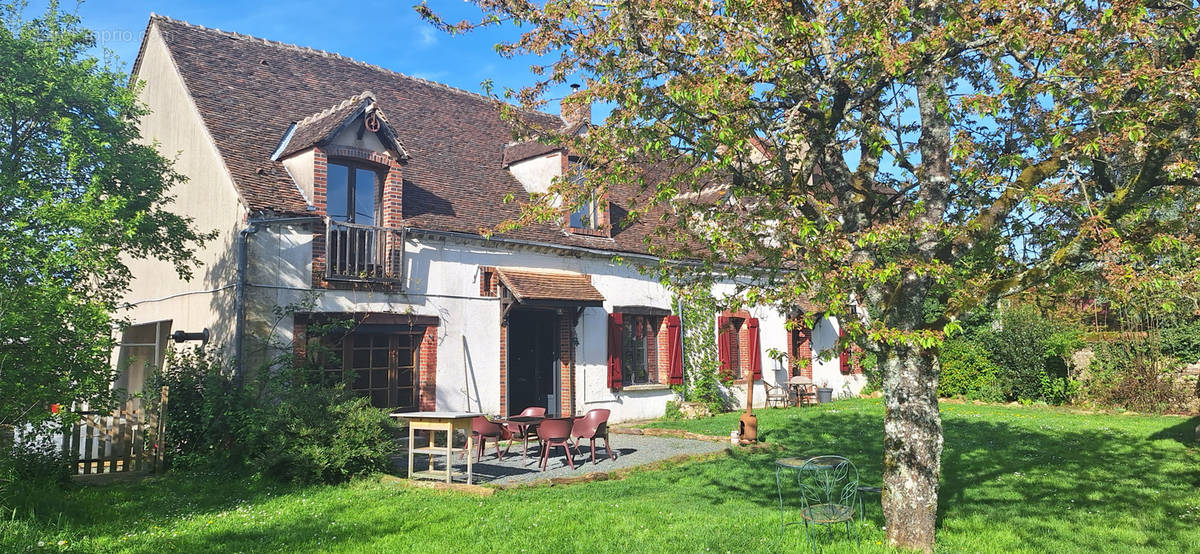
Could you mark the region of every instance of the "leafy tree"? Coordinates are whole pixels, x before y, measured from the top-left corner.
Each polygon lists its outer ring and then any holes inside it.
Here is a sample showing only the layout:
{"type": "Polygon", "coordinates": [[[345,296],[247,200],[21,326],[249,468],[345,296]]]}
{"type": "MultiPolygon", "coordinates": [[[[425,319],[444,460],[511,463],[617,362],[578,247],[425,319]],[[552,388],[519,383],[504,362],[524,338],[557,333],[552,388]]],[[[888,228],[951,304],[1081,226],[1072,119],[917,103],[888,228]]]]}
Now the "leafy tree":
{"type": "Polygon", "coordinates": [[[208,237],[192,229],[190,219],[166,212],[169,189],[183,179],[154,148],[142,141],[135,121],[146,112],[137,102],[138,86],[127,86],[126,77],[86,53],[96,42],[75,16],[60,13],[53,1],[42,17],[23,21],[20,4],[0,4],[0,183],[0,399],[0,426],[51,420],[49,405],[79,400],[101,405],[110,398],[113,313],[131,278],[125,259],[152,257],[172,261],[181,276],[187,276],[192,247],[208,237]]]}
{"type": "MultiPolygon", "coordinates": [[[[505,96],[536,108],[553,85],[580,80],[586,85],[571,101],[609,103],[614,108],[606,123],[580,136],[518,120],[520,111],[507,110],[526,132],[565,144],[591,162],[586,178],[605,194],[633,191],[638,202],[628,214],[658,227],[650,241],[670,278],[687,282],[710,279],[731,267],[745,276],[738,299],[787,307],[809,301],[826,314],[845,316],[852,301],[867,309],[865,318],[844,317],[849,340],[878,355],[886,407],[883,506],[891,545],[929,550],[933,547],[943,438],[937,400],[939,344],[961,314],[1075,271],[1133,275],[1152,266],[1165,249],[1195,252],[1195,224],[1171,225],[1159,221],[1195,222],[1198,210],[1196,106],[1200,86],[1196,28],[1200,22],[1194,3],[1173,1],[1087,2],[1075,0],[909,1],[723,0],[549,0],[542,2],[475,0],[485,15],[477,22],[445,23],[424,4],[417,10],[450,32],[466,32],[480,25],[518,24],[520,36],[496,47],[501,55],[537,54],[549,63],[534,69],[543,79],[505,96]],[[702,266],[669,263],[682,258],[701,259],[702,266]]],[[[590,193],[564,180],[546,196],[532,198],[517,223],[560,217],[590,193]]]]}

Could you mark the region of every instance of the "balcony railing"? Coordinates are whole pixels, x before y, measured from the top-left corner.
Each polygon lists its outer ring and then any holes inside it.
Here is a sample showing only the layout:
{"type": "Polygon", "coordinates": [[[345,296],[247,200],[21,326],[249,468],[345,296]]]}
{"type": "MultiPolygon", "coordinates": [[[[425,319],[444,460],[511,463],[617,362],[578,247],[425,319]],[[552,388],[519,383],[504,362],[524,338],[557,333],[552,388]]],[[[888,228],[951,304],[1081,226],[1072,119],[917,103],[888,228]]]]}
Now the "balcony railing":
{"type": "Polygon", "coordinates": [[[405,229],[400,229],[363,225],[326,219],[326,279],[403,284],[405,247],[405,229]]]}

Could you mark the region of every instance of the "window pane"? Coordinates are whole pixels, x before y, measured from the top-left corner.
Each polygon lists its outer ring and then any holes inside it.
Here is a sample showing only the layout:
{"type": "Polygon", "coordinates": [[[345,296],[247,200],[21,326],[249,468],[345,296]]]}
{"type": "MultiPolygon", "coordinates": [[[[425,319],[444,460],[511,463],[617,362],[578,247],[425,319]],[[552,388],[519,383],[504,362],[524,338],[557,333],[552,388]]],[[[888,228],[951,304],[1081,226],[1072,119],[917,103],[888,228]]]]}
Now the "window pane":
{"type": "Polygon", "coordinates": [[[366,225],[376,225],[376,183],[377,175],[374,171],[358,168],[355,177],[355,210],[354,221],[359,224],[366,225]]]}
{"type": "Polygon", "coordinates": [[[347,211],[348,194],[349,170],[348,166],[330,163],[327,167],[327,213],[332,219],[340,221],[349,221],[349,215],[347,211]]]}
{"type": "Polygon", "coordinates": [[[376,390],[371,392],[371,399],[372,405],[378,408],[387,408],[391,407],[388,401],[388,391],[384,390],[376,390]]]}

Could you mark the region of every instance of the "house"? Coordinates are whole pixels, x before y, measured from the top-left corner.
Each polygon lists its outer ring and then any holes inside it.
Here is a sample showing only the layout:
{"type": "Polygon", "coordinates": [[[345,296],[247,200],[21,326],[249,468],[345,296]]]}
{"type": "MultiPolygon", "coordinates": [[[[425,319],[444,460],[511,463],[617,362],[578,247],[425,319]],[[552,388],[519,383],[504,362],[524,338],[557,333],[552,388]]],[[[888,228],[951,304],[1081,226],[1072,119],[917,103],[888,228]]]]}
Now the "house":
{"type": "MultiPolygon", "coordinates": [[[[578,414],[603,406],[617,421],[661,416],[680,376],[678,308],[670,291],[634,266],[656,262],[646,248],[647,228],[612,225],[621,212],[621,198],[588,204],[560,224],[541,224],[486,237],[480,233],[517,214],[519,207],[502,199],[542,191],[578,162],[561,149],[533,142],[516,143],[491,99],[325,52],[212,29],[152,14],[132,75],[145,83],[140,97],[150,110],[140,128],[189,180],[177,188],[171,209],[190,216],[201,230],[219,233],[197,255],[203,263],[192,281],[178,280],[168,264],[132,259],[133,282],[126,315],[133,324],[122,335],[123,384],[135,391],[152,363],[160,365],[169,335],[205,331],[247,370],[284,351],[309,356],[318,343],[341,354],[323,357],[326,371],[354,375],[352,386],[379,407],[402,410],[473,410],[506,415],[537,404],[559,414],[578,414]],[[354,321],[352,328],[329,329],[335,321],[354,321]]],[[[758,308],[714,318],[711,332],[720,333],[721,355],[735,377],[764,365],[755,403],[762,405],[762,385],[787,380],[788,370],[765,354],[773,348],[813,362],[806,370],[838,391],[857,392],[864,380],[837,356],[819,356],[837,341],[837,321],[819,318],[815,329],[786,329],[789,314],[758,308]]],[[[544,113],[530,115],[562,125],[590,123],[590,109],[567,110],[568,122],[544,113]]],[[[744,386],[734,385],[729,394],[744,399],[744,386]]]]}

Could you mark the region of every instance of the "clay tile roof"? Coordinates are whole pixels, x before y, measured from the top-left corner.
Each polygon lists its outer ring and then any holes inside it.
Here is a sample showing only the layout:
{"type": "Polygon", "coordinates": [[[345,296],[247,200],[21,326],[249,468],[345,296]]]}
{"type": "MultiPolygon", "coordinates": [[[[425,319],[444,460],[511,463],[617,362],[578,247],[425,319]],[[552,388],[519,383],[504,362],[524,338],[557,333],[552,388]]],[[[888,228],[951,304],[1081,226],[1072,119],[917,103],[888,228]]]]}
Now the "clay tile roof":
{"type": "Polygon", "coordinates": [[[379,133],[386,144],[396,150],[402,159],[407,158],[407,153],[397,137],[396,133],[380,109],[375,108],[375,98],[373,92],[365,91],[341,102],[337,105],[311,115],[296,123],[276,159],[284,159],[296,153],[321,144],[332,138],[347,125],[365,112],[373,109],[380,122],[379,133]]]}
{"type": "MultiPolygon", "coordinates": [[[[271,159],[293,122],[307,122],[292,141],[318,140],[331,121],[352,113],[363,104],[352,101],[368,90],[409,156],[403,172],[403,219],[408,228],[479,235],[520,214],[518,202],[503,203],[505,197],[525,198],[528,193],[504,165],[523,152],[548,152],[546,145],[514,146],[506,157],[506,147],[513,139],[513,126],[501,118],[497,100],[326,52],[199,26],[153,14],[148,28],[157,28],[242,198],[253,213],[313,215],[305,199],[280,162],[271,159]]],[[[615,252],[647,253],[653,227],[649,224],[618,226],[609,237],[567,233],[558,223],[533,223],[494,237],[615,252]]],[[[561,128],[564,122],[554,115],[517,109],[518,116],[545,128],[561,128]]],[[[610,204],[615,222],[627,210],[635,189],[624,196],[610,190],[610,204]]],[[[133,69],[137,77],[141,54],[133,69]]]]}
{"type": "Polygon", "coordinates": [[[512,164],[517,162],[561,150],[562,146],[553,146],[534,141],[528,141],[516,143],[506,144],[503,151],[502,162],[502,166],[506,168],[512,164]]]}
{"type": "Polygon", "coordinates": [[[576,273],[515,268],[497,268],[496,272],[500,280],[520,302],[543,300],[556,301],[572,301],[588,304],[601,305],[606,298],[592,285],[590,276],[576,273]]]}

